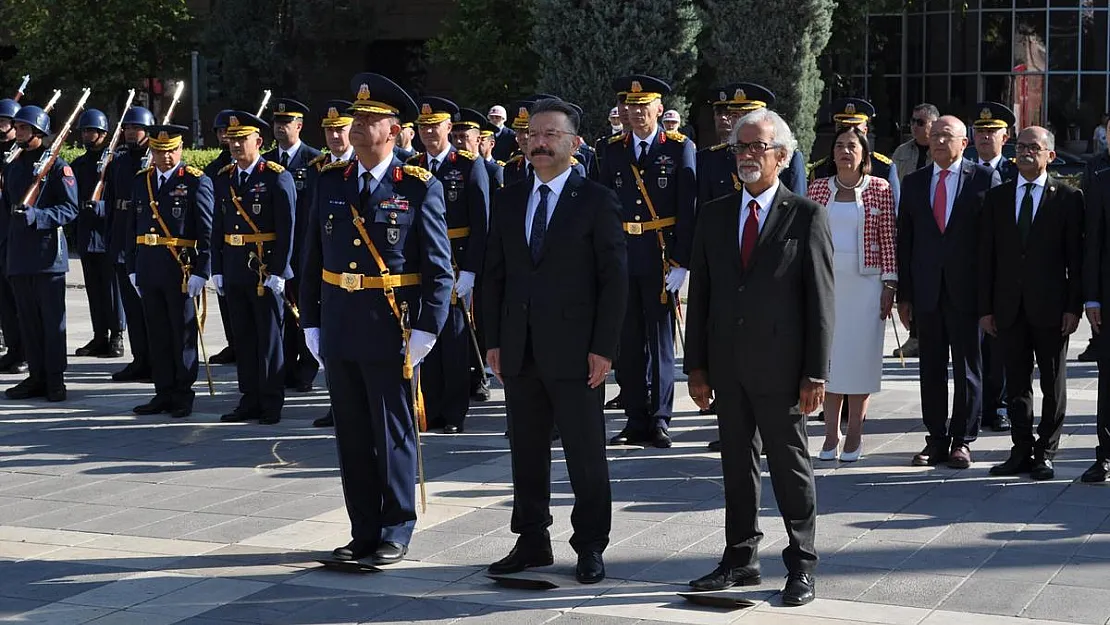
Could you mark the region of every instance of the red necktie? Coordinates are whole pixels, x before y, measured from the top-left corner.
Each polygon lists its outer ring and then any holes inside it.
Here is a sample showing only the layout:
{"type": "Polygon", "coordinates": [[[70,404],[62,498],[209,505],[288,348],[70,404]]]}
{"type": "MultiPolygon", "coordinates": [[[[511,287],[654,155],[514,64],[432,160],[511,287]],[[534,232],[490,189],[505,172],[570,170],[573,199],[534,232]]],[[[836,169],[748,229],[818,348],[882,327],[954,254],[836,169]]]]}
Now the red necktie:
{"type": "Polygon", "coordinates": [[[947,196],[946,179],[950,172],[946,169],[940,172],[938,182],[935,189],[933,201],[933,214],[940,232],[943,234],[946,228],[947,196]]]}
{"type": "Polygon", "coordinates": [[[758,203],[753,199],[748,204],[749,213],[745,222],[742,236],[741,247],[741,258],[744,269],[749,267],[751,258],[755,250],[758,240],[759,234],[758,211],[760,207],[758,203]]]}

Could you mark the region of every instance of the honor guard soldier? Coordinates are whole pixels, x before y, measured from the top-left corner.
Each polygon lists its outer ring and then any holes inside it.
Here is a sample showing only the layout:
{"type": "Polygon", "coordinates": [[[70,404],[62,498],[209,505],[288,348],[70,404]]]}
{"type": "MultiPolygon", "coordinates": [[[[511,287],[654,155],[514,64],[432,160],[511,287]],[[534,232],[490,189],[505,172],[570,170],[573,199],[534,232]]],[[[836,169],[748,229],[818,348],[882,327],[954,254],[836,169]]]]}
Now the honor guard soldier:
{"type": "Polygon", "coordinates": [[[293,309],[299,286],[296,269],[300,264],[303,253],[303,224],[307,222],[307,211],[311,199],[310,192],[306,186],[310,162],[322,155],[320,151],[302,142],[300,138],[305,116],[310,108],[294,99],[277,99],[273,105],[273,133],[277,143],[277,148],[263,154],[263,158],[281,165],[292,175],[297,193],[295,229],[291,266],[294,274],[287,288],[283,344],[285,363],[285,386],[300,392],[310,392],[319,369],[319,364],[305,346],[303,332],[297,318],[298,312],[293,309]]]}
{"type": "MultiPolygon", "coordinates": [[[[832,118],[837,127],[856,126],[865,135],[869,135],[869,120],[875,116],[874,106],[868,101],[857,98],[842,98],[831,102],[832,118]]],[[[896,166],[889,157],[874,151],[871,154],[871,176],[888,179],[897,204],[900,195],[900,184],[896,166]]],[[[835,165],[828,162],[828,158],[824,157],[811,165],[809,177],[810,181],[831,176],[836,173],[835,165]]]]}
{"type": "Polygon", "coordinates": [[[147,323],[155,397],[148,402],[133,408],[137,415],[151,415],[165,412],[175,419],[191,415],[195,392],[191,389],[198,375],[198,326],[196,305],[211,272],[211,246],[213,219],[213,183],[201,170],[181,162],[183,135],[189,128],[175,125],[149,126],[152,166],[139,171],[134,181],[131,199],[135,227],[127,255],[130,276],[140,293],[147,323]]]}
{"type": "Polygon", "coordinates": [[[622,331],[618,368],[621,376],[621,400],[628,423],[610,442],[615,445],[646,443],[661,448],[671,447],[668,431],[673,406],[674,384],[674,325],[678,293],[684,281],[692,242],[697,194],[695,170],[695,146],[681,133],[663,130],[658,120],[663,111],[662,96],[670,93],[669,84],[651,76],[635,75],[614,80],[614,89],[627,92],[630,132],[610,138],[603,151],[600,182],[615,190],[621,202],[627,243],[630,288],[627,312],[622,331]]]}
{"type": "MultiPolygon", "coordinates": [[[[25,373],[27,369],[23,351],[15,302],[6,274],[6,220],[10,209],[0,203],[0,223],[3,227],[0,231],[0,334],[0,347],[6,341],[7,352],[0,359],[0,373],[25,373]]],[[[11,98],[0,99],[0,185],[3,184],[3,171],[6,155],[16,146],[15,129],[12,119],[20,109],[20,105],[11,98]]]]}
{"type": "Polygon", "coordinates": [[[1016,116],[1010,108],[998,102],[979,102],[976,107],[972,124],[974,135],[974,145],[976,150],[978,163],[997,171],[1003,184],[1016,179],[1019,174],[1018,168],[1011,159],[1006,158],[1002,153],[1002,148],[1010,138],[1010,130],[1016,123],[1016,116]]]}
{"type": "Polygon", "coordinates": [[[8,98],[0,99],[0,169],[4,163],[3,159],[16,142],[14,125],[12,119],[21,107],[15,100],[8,98]]]}
{"type": "Polygon", "coordinates": [[[308,224],[301,299],[307,343],[326,365],[326,377],[333,409],[343,490],[351,525],[352,542],[332,552],[337,560],[364,560],[377,566],[400,562],[406,554],[416,521],[417,444],[414,411],[419,406],[410,373],[431,350],[451,308],[453,274],[442,183],[425,169],[405,165],[392,153],[402,118],[415,118],[417,108],[409,95],[384,76],[366,73],[355,76],[351,86],[358,95],[350,110],[355,119],[349,134],[358,159],[330,165],[320,175],[308,224]]]}
{"type": "Polygon", "coordinates": [[[128,337],[133,361],[111,376],[116,382],[149,381],[151,377],[149,346],[142,302],[129,276],[125,255],[127,249],[134,237],[134,208],[131,204],[133,183],[137,172],[144,167],[148,152],[148,137],[147,128],[155,124],[154,116],[147,108],[132,105],[124,114],[122,121],[125,145],[118,150],[111,163],[108,177],[111,181],[108,191],[109,205],[113,208],[110,219],[109,254],[115,263],[116,281],[121,294],[128,337]]]}
{"type": "Polygon", "coordinates": [[[425,364],[422,382],[428,409],[428,427],[442,427],[445,434],[462,433],[472,390],[471,364],[476,358],[470,335],[472,330],[471,297],[476,278],[480,274],[484,258],[490,194],[489,181],[485,166],[475,153],[457,150],[449,141],[453,118],[459,114],[458,106],[449,100],[436,97],[423,97],[417,103],[421,111],[416,121],[421,139],[428,152],[416,154],[408,163],[428,170],[441,182],[445,198],[448,233],[452,249],[452,264],[456,271],[456,280],[446,324],[425,364]]]}
{"type": "Polygon", "coordinates": [[[261,157],[262,133],[268,124],[244,110],[230,113],[227,132],[233,163],[225,167],[213,182],[216,205],[212,239],[212,272],[217,291],[225,293],[236,341],[236,366],[241,399],[234,411],[220,416],[223,422],[239,422],[256,419],[265,426],[279,422],[284,401],[284,362],[282,336],[285,303],[284,284],[293,274],[291,262],[295,216],[296,193],[293,178],[281,165],[261,157]]]}
{"type": "MultiPolygon", "coordinates": [[[[736,172],[736,159],[729,149],[726,130],[726,140],[713,146],[700,150],[697,155],[698,195],[699,205],[703,205],[714,199],[737,191],[742,186],[736,172]]],[[[752,111],[773,107],[776,96],[769,90],[755,83],[739,82],[718,89],[713,103],[715,115],[723,115],[728,119],[716,124],[718,135],[725,127],[730,131],[732,123],[752,111]]],[[[807,189],[805,159],[799,150],[795,150],[789,164],[779,175],[780,182],[797,195],[805,195],[807,189]]]]}
{"type": "Polygon", "coordinates": [[[453,124],[451,135],[451,141],[458,150],[472,153],[478,156],[485,166],[491,189],[500,188],[503,184],[504,163],[500,164],[491,158],[494,132],[493,127],[477,110],[466,108],[461,108],[457,119],[453,124]],[[484,152],[482,145],[484,141],[487,145],[484,152]]]}
{"type": "Polygon", "coordinates": [[[76,177],[80,210],[75,225],[74,241],[80,258],[93,332],[92,341],[75,351],[75,355],[119,358],[124,354],[122,330],[125,324],[122,300],[115,273],[115,260],[108,253],[110,207],[104,199],[93,201],[91,197],[100,180],[99,165],[104,155],[109,132],[107,115],[96,109],[88,109],[81,115],[77,126],[85,152],[73,161],[72,168],[76,177]]]}
{"type": "Polygon", "coordinates": [[[38,106],[24,106],[13,116],[17,142],[23,150],[19,157],[5,169],[1,204],[5,208],[7,246],[6,269],[15,300],[20,324],[23,347],[29,367],[29,377],[4,393],[10,400],[43,397],[52,402],[65,401],[64,373],[67,363],[65,301],[65,274],[68,270],[68,250],[63,228],[78,216],[76,181],[71,167],[60,157],[55,159],[45,179],[39,196],[32,206],[22,204],[35,179],[34,167],[45,151],[44,138],[50,134],[50,117],[38,106]]]}
{"type": "MultiPolygon", "coordinates": [[[[203,168],[204,173],[210,180],[214,181],[222,169],[231,164],[232,160],[226,134],[231,109],[224,109],[217,113],[213,121],[213,130],[216,136],[220,151],[216,158],[203,168]]],[[[235,349],[234,334],[231,324],[231,318],[224,295],[218,293],[217,297],[221,321],[227,345],[223,350],[208,357],[208,363],[223,365],[235,363],[235,349]]]]}
{"type": "MultiPolygon", "coordinates": [[[[505,162],[495,158],[493,154],[494,148],[496,144],[495,127],[488,122],[484,122],[480,127],[480,136],[478,150],[479,156],[487,162],[487,171],[490,175],[491,183],[491,188],[500,188],[504,186],[504,172],[505,162]]],[[[464,111],[473,109],[463,109],[464,111]]]]}
{"type": "Polygon", "coordinates": [[[492,105],[487,114],[486,119],[493,128],[494,145],[492,151],[492,157],[496,160],[507,161],[519,147],[516,140],[514,128],[504,126],[509,121],[505,108],[500,105],[492,105]]]}

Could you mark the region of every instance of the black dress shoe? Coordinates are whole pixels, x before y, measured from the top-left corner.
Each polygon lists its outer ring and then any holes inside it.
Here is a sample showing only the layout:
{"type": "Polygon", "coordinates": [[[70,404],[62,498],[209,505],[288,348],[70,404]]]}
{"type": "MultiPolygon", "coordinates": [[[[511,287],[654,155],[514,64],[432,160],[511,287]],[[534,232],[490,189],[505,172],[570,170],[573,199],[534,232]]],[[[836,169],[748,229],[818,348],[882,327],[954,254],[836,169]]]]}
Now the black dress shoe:
{"type": "Polygon", "coordinates": [[[711,442],[707,445],[707,449],[712,452],[721,452],[721,444],[720,440],[716,440],[711,442]]]}
{"type": "Polygon", "coordinates": [[[1032,452],[1014,448],[1011,452],[1010,456],[1005,462],[991,467],[989,471],[990,475],[997,476],[1012,476],[1030,472],[1033,465],[1032,452]]]}
{"type": "Polygon", "coordinates": [[[317,418],[312,423],[313,427],[321,428],[326,427],[334,427],[334,418],[333,414],[330,410],[325,416],[317,418]]]}
{"type": "Polygon", "coordinates": [[[787,582],[782,593],[782,600],[785,606],[801,606],[809,603],[813,601],[815,597],[813,577],[810,574],[798,572],[790,572],[787,577],[787,582]]]}
{"type": "Polygon", "coordinates": [[[47,389],[45,396],[48,402],[61,402],[67,400],[67,388],[63,385],[47,389]]]}
{"type": "Polygon", "coordinates": [[[10,358],[6,355],[4,358],[0,358],[0,373],[17,374],[27,373],[29,369],[28,364],[24,361],[19,360],[14,357],[10,358]]]}
{"type": "Polygon", "coordinates": [[[220,418],[220,422],[244,422],[253,419],[258,418],[257,415],[249,411],[237,408],[229,413],[224,414],[220,418]]]}
{"type": "Polygon", "coordinates": [[[1034,459],[1030,474],[1031,479],[1039,481],[1050,480],[1055,477],[1054,468],[1052,459],[1034,459]]]}
{"type": "Polygon", "coordinates": [[[657,448],[664,449],[672,447],[672,441],[667,431],[662,428],[656,428],[651,441],[652,445],[657,448]]]}
{"type": "Polygon", "coordinates": [[[234,351],[229,347],[225,347],[224,349],[209,358],[208,361],[211,364],[218,364],[220,365],[233,364],[236,359],[234,351]]]}
{"type": "Polygon", "coordinates": [[[442,432],[445,434],[458,434],[463,432],[462,426],[452,425],[447,425],[443,427],[442,432]]]}
{"type": "Polygon", "coordinates": [[[699,415],[709,415],[716,414],[717,411],[716,406],[716,400],[713,400],[710,405],[708,409],[699,409],[699,415]]]}
{"type": "Polygon", "coordinates": [[[170,411],[171,409],[171,401],[156,397],[147,403],[132,408],[134,413],[140,415],[152,415],[170,411]]]}
{"type": "Polygon", "coordinates": [[[373,555],[372,564],[379,566],[394,564],[401,562],[407,553],[407,545],[403,545],[395,542],[388,541],[382,543],[375,551],[373,555]]]}
{"type": "Polygon", "coordinates": [[[506,557],[489,565],[488,572],[495,575],[516,574],[529,568],[549,566],[553,564],[553,555],[550,545],[533,547],[523,547],[518,542],[506,557]]]}
{"type": "Polygon", "coordinates": [[[22,400],[39,397],[45,397],[47,394],[47,389],[44,383],[28,378],[19,383],[15,386],[10,388],[5,391],[5,396],[9,399],[18,400],[22,400]]]}
{"type": "Polygon", "coordinates": [[[637,428],[625,427],[620,433],[610,439],[609,445],[631,445],[646,443],[649,439],[647,434],[637,428]]]}
{"type": "Polygon", "coordinates": [[[759,564],[743,567],[730,567],[721,562],[714,571],[700,578],[690,581],[689,585],[697,591],[720,591],[736,586],[752,586],[761,584],[761,576],[759,564]]]}
{"type": "Polygon", "coordinates": [[[280,422],[280,415],[267,415],[259,417],[259,425],[274,425],[280,422]]]}
{"type": "Polygon", "coordinates": [[[989,426],[993,432],[1000,432],[1011,431],[1012,425],[1008,415],[1002,414],[998,414],[993,422],[989,426]]]}
{"type": "Polygon", "coordinates": [[[122,334],[114,334],[109,340],[109,348],[104,352],[98,356],[102,358],[118,358],[124,356],[124,347],[122,334]]]}
{"type": "Polygon", "coordinates": [[[137,382],[148,381],[152,375],[149,367],[135,362],[132,362],[120,371],[112,375],[113,381],[120,382],[137,382]]]}
{"type": "Polygon", "coordinates": [[[604,410],[619,410],[623,409],[623,405],[621,395],[619,394],[612,399],[604,403],[604,410]]]}
{"type": "Polygon", "coordinates": [[[1110,476],[1110,459],[1104,459],[1102,460],[1096,460],[1083,474],[1080,479],[1082,483],[1099,483],[1107,481],[1110,476]]]}
{"type": "Polygon", "coordinates": [[[588,552],[579,554],[575,572],[576,580],[582,584],[594,584],[603,580],[606,576],[603,558],[601,552],[588,552]]]}
{"type": "Polygon", "coordinates": [[[1097,351],[1092,341],[1088,345],[1077,357],[1077,360],[1081,362],[1093,362],[1097,361],[1097,351]]]}
{"type": "Polygon", "coordinates": [[[187,417],[191,415],[192,410],[192,406],[176,406],[169,411],[170,417],[175,419],[187,417]]]}
{"type": "Polygon", "coordinates": [[[491,395],[488,383],[482,383],[471,393],[470,400],[478,402],[485,402],[489,400],[491,395]]]}
{"type": "Polygon", "coordinates": [[[80,347],[75,350],[75,356],[82,357],[97,357],[108,352],[109,346],[109,342],[107,337],[96,337],[84,346],[80,347]]]}
{"type": "Polygon", "coordinates": [[[347,561],[354,560],[358,560],[374,554],[375,550],[375,545],[371,543],[362,541],[352,540],[348,545],[334,549],[331,555],[337,560],[347,561]]]}
{"type": "Polygon", "coordinates": [[[294,388],[296,392],[301,393],[307,393],[313,391],[313,384],[310,382],[306,383],[297,383],[294,388]]]}

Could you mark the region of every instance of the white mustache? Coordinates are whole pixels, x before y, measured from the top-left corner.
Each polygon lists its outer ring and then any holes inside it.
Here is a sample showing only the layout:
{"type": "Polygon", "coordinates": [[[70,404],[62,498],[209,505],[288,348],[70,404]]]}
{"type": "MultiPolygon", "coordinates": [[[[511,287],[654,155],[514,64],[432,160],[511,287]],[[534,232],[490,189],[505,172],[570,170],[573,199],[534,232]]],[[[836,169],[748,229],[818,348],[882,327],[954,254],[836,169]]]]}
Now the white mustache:
{"type": "Polygon", "coordinates": [[[738,163],[738,167],[757,167],[757,168],[761,167],[761,163],[759,161],[749,160],[743,160],[738,163]]]}

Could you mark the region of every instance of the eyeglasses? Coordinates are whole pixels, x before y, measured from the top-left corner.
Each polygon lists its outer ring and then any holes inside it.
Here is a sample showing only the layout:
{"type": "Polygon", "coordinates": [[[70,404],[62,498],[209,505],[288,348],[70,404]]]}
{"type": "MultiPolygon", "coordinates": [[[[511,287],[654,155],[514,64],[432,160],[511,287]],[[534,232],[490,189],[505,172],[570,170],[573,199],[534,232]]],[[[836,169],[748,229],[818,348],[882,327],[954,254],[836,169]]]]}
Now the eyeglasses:
{"type": "Polygon", "coordinates": [[[549,130],[537,131],[529,131],[529,138],[541,138],[547,141],[554,141],[558,139],[560,135],[574,135],[575,133],[553,129],[547,129],[549,130]]]}
{"type": "Polygon", "coordinates": [[[951,133],[945,132],[933,132],[929,134],[929,140],[935,140],[939,141],[946,142],[961,138],[967,138],[963,135],[955,135],[951,133]]]}
{"type": "Polygon", "coordinates": [[[1020,142],[1016,144],[1015,149],[1017,153],[1026,152],[1035,156],[1046,149],[1036,144],[1029,144],[1020,142]]]}
{"type": "Polygon", "coordinates": [[[754,156],[759,156],[765,153],[767,149],[781,147],[781,145],[776,143],[768,143],[761,141],[746,143],[741,142],[730,144],[729,151],[734,155],[739,155],[749,153],[754,156]]]}

